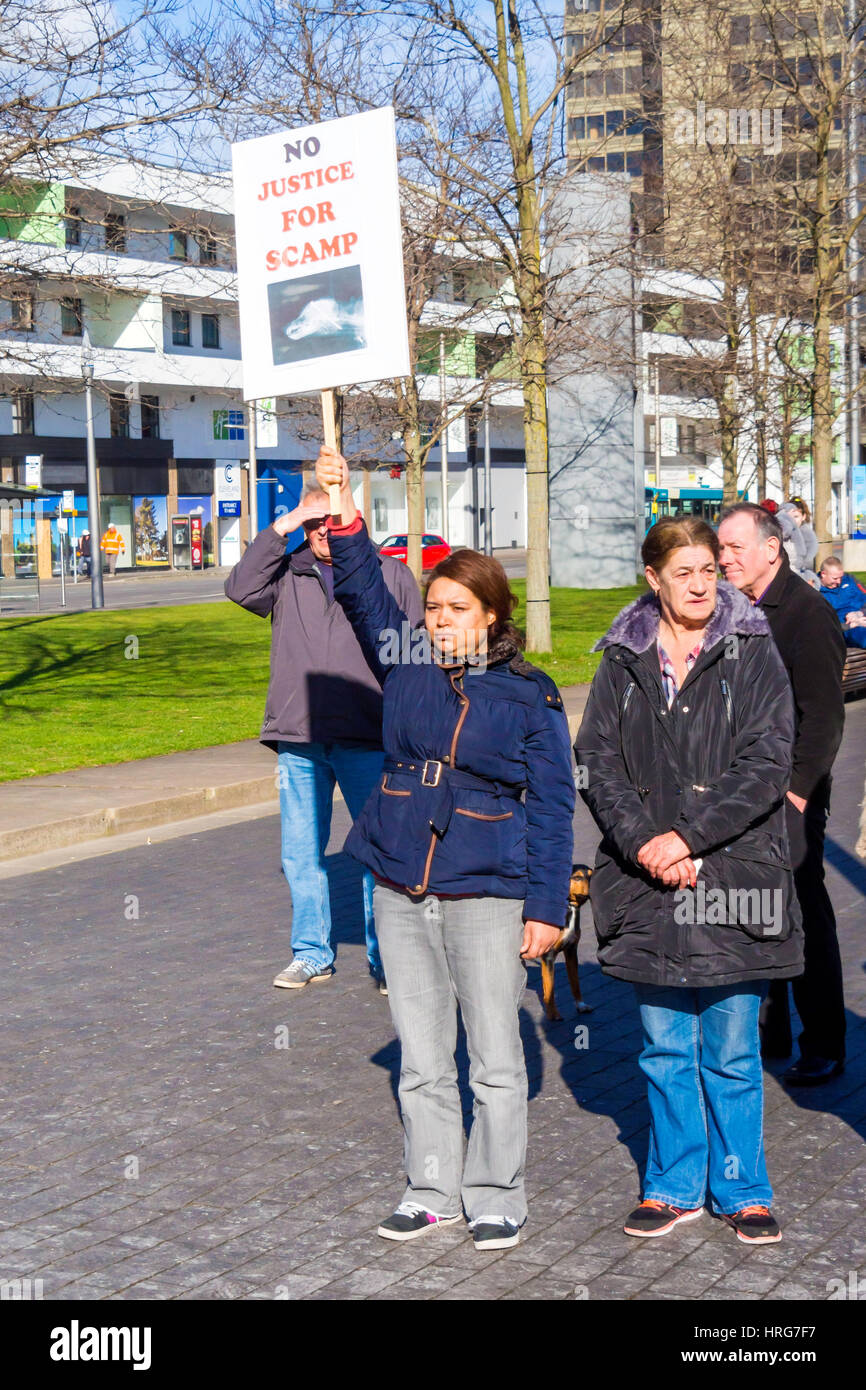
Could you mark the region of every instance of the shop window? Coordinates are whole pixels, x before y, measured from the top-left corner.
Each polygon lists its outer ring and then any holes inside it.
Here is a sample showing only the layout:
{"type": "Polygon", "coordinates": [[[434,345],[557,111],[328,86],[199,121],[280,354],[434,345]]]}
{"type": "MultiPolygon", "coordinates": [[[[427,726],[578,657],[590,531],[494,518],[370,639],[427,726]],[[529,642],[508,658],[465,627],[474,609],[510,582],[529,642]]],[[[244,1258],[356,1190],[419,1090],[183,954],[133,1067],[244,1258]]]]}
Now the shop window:
{"type": "Polygon", "coordinates": [[[124,394],[113,392],[109,395],[110,432],[111,438],[129,438],[129,403],[124,394]]]}
{"type": "Polygon", "coordinates": [[[14,294],[11,299],[11,326],[15,331],[24,332],[32,332],[34,328],[35,298],[33,294],[25,292],[14,294]]]}
{"type": "Polygon", "coordinates": [[[185,261],[188,259],[188,240],[186,232],[173,228],[169,231],[169,257],[174,260],[185,261]]]}
{"type": "Polygon", "coordinates": [[[155,395],[142,395],[140,400],[141,416],[141,437],[148,439],[160,439],[160,424],[159,397],[155,395]]]}
{"type": "Polygon", "coordinates": [[[79,207],[73,206],[68,209],[64,220],[65,224],[65,244],[67,249],[81,247],[81,232],[82,220],[79,207]]]}
{"type": "Polygon", "coordinates": [[[220,323],[219,316],[215,314],[203,314],[201,318],[202,330],[202,347],[208,349],[220,349],[220,323]]]}
{"type": "Polygon", "coordinates": [[[15,434],[35,435],[35,402],[34,393],[30,390],[14,390],[12,394],[13,430],[15,434]]]}
{"type": "Polygon", "coordinates": [[[82,337],[82,304],[79,298],[64,298],[61,302],[61,331],[63,336],[82,337]]]}
{"type": "Polygon", "coordinates": [[[373,525],[374,532],[388,531],[388,510],[387,499],[380,497],[372,497],[373,525]]]}
{"type": "Polygon", "coordinates": [[[105,249],[113,253],[123,254],[126,250],[126,232],[124,215],[110,213],[105,216],[105,249]]]}
{"type": "Polygon", "coordinates": [[[213,436],[216,441],[243,441],[245,437],[245,419],[243,410],[230,410],[218,410],[213,412],[213,436]]]}
{"type": "Polygon", "coordinates": [[[176,346],[191,346],[191,318],[190,311],[174,309],[171,314],[172,326],[172,344],[176,346]]]}

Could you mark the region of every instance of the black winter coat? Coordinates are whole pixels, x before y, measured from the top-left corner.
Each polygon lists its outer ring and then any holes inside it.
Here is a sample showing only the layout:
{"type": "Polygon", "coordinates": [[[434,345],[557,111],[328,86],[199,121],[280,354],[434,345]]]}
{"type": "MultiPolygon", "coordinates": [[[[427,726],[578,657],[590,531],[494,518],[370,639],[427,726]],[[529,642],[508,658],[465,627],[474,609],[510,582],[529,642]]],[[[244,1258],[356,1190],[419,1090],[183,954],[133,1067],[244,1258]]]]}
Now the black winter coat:
{"type": "Polygon", "coordinates": [[[590,885],[601,965],[607,974],[633,982],[700,987],[793,976],[802,973],[802,929],[792,881],[783,802],[790,777],[794,713],[789,683],[763,613],[723,580],[700,655],[668,710],[656,649],[660,612],[655,596],[645,595],[623,611],[598,646],[605,648],[574,747],[583,795],[603,835],[590,885]],[[650,838],[675,829],[701,862],[696,890],[666,888],[637,865],[637,853],[650,838]]]}
{"type": "Polygon", "coordinates": [[[796,714],[792,772],[790,791],[820,805],[829,805],[830,772],[842,738],[844,723],[844,702],[842,676],[846,653],[846,645],[838,618],[821,594],[791,570],[786,556],[780,570],[759,601],[759,607],[765,611],[773,636],[792,685],[796,714]]]}

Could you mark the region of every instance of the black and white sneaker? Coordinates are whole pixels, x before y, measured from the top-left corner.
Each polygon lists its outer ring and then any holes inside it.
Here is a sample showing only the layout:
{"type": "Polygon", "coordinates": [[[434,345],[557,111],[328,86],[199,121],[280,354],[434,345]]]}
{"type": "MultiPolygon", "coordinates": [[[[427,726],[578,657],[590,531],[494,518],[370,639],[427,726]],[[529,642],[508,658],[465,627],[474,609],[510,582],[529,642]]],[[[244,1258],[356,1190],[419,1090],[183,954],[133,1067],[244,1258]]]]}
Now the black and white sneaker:
{"type": "Polygon", "coordinates": [[[519,1241],[519,1228],[517,1223],[501,1216],[487,1215],[478,1218],[470,1223],[475,1249],[483,1251],[499,1250],[515,1246],[519,1241]]]}
{"type": "Polygon", "coordinates": [[[462,1220],[462,1214],[452,1215],[439,1215],[431,1212],[421,1205],[411,1201],[404,1201],[389,1218],[382,1222],[376,1231],[379,1236],[388,1239],[398,1241],[409,1241],[439,1226],[454,1224],[462,1220]]]}

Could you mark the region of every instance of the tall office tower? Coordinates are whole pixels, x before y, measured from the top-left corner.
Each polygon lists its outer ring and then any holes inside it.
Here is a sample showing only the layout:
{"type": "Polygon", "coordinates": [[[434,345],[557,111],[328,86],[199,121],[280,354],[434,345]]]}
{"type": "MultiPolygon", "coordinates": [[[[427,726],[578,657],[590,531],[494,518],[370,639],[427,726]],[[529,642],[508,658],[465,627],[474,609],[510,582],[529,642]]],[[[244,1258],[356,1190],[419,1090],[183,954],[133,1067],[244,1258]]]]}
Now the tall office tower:
{"type": "Polygon", "coordinates": [[[846,50],[845,1],[725,0],[713,5],[694,0],[566,0],[567,51],[585,53],[569,89],[567,101],[567,149],[574,168],[627,173],[633,178],[635,223],[645,255],[699,270],[719,259],[727,219],[729,232],[749,241],[767,265],[799,274],[812,270],[809,230],[802,202],[815,194],[815,179],[826,147],[831,216],[840,223],[842,214],[834,209],[844,196],[843,123],[847,91],[833,92],[849,71],[851,56],[846,50]]]}

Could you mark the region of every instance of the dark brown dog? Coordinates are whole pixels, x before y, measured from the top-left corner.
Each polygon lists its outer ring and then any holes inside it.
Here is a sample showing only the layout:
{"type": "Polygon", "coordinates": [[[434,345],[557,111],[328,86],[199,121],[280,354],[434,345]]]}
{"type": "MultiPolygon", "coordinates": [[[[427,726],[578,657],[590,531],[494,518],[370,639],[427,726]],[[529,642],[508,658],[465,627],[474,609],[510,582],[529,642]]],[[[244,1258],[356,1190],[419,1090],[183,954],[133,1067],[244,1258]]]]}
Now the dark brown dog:
{"type": "Polygon", "coordinates": [[[578,946],[580,938],[580,910],[589,897],[589,885],[592,869],[585,864],[577,864],[572,867],[566,925],[555,945],[541,959],[542,980],[544,1005],[549,1021],[560,1021],[562,1017],[557,1008],[555,1000],[555,958],[559,951],[563,951],[568,979],[579,1013],[591,1011],[591,1007],[582,1000],[579,978],[578,957],[578,946]]]}

